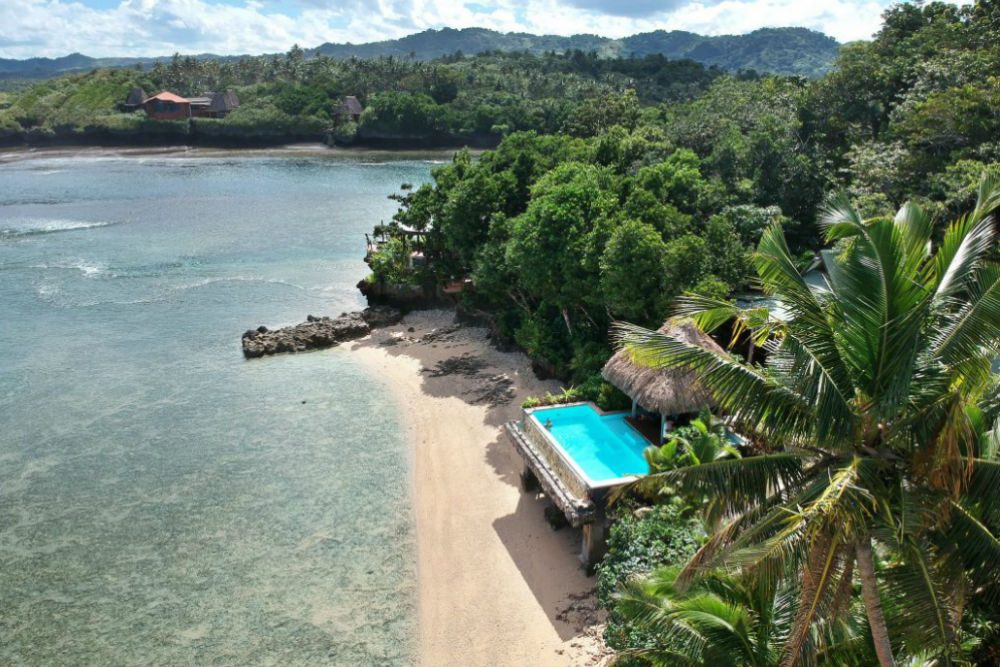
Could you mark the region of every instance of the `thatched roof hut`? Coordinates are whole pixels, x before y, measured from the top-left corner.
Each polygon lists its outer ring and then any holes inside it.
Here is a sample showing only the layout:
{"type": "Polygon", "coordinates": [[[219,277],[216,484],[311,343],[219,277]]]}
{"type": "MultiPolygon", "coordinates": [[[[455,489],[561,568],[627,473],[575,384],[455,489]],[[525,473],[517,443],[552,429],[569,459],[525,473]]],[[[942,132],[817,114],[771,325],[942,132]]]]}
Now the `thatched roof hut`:
{"type": "Polygon", "coordinates": [[[356,120],[360,117],[364,110],[362,105],[356,96],[346,96],[341,107],[341,113],[356,120]]]}
{"type": "MultiPolygon", "coordinates": [[[[638,365],[631,357],[630,352],[623,347],[606,364],[601,372],[604,379],[620,389],[644,409],[662,415],[677,415],[696,412],[717,405],[711,395],[699,382],[695,373],[685,368],[656,369],[638,365]]],[[[679,340],[720,353],[725,351],[689,319],[671,319],[658,329],[659,332],[669,334],[679,340]]]]}
{"type": "Polygon", "coordinates": [[[223,93],[209,93],[210,101],[208,111],[212,113],[225,115],[239,107],[240,105],[239,99],[234,91],[227,91],[223,93]]]}
{"type": "Polygon", "coordinates": [[[147,99],[147,95],[143,88],[136,86],[131,88],[123,105],[128,110],[134,110],[142,106],[147,99]]]}

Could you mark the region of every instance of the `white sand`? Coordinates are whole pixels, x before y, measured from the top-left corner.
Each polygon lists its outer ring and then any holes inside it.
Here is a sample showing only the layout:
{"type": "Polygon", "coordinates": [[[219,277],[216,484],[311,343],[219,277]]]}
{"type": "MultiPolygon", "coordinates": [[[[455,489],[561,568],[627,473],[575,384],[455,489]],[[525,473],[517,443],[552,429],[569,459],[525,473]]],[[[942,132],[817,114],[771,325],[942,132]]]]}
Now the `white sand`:
{"type": "Polygon", "coordinates": [[[419,661],[421,665],[585,665],[598,663],[605,654],[600,638],[602,617],[591,594],[595,581],[585,576],[579,561],[579,531],[567,528],[555,533],[543,518],[544,499],[520,492],[521,460],[501,432],[502,423],[517,416],[524,396],[558,390],[558,383],[537,381],[524,354],[499,352],[491,347],[482,328],[465,327],[434,339],[434,333],[453,324],[452,312],[424,311],[409,315],[400,325],[379,331],[352,345],[354,355],[380,377],[399,404],[413,448],[413,491],[418,551],[419,601],[419,661]],[[467,354],[487,364],[470,373],[435,376],[421,369],[433,369],[439,362],[467,354]],[[476,401],[487,390],[503,392],[503,374],[511,381],[510,402],[493,407],[476,401]]]}

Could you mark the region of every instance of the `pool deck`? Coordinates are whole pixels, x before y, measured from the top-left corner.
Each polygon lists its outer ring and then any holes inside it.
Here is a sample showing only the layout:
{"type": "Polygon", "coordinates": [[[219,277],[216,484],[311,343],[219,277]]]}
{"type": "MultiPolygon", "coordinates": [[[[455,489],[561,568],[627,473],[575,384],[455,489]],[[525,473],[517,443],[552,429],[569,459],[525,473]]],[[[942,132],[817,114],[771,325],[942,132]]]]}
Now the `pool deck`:
{"type": "Polygon", "coordinates": [[[642,419],[630,415],[625,417],[625,422],[645,438],[650,445],[659,446],[659,432],[661,424],[658,420],[642,419]]]}

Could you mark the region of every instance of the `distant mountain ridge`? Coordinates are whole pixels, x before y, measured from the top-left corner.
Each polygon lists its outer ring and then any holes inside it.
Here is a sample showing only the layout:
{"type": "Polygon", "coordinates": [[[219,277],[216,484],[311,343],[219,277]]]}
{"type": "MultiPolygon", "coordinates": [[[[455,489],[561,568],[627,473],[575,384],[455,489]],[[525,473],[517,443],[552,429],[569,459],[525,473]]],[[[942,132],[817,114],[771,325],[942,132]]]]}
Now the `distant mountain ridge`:
{"type": "Polygon", "coordinates": [[[705,36],[683,31],[654,31],[617,39],[585,34],[569,36],[535,35],[524,33],[504,33],[482,28],[428,30],[398,39],[362,44],[324,44],[308,51],[311,56],[319,54],[337,58],[355,57],[366,58],[385,56],[410,57],[427,60],[461,51],[466,55],[492,51],[526,51],[536,53],[573,50],[594,51],[605,57],[642,56],[660,54],[671,59],[688,58],[709,66],[714,65],[728,70],[753,69],[762,72],[808,76],[819,76],[830,69],[841,45],[833,38],[811,29],[791,27],[787,28],[764,28],[742,35],[705,36]]]}
{"type": "MultiPolygon", "coordinates": [[[[750,69],[768,73],[819,76],[831,67],[840,46],[833,38],[809,29],[793,28],[765,28],[741,35],[705,36],[683,31],[657,31],[616,39],[586,34],[566,36],[507,33],[481,28],[427,30],[397,39],[361,44],[324,44],[306,51],[308,56],[322,55],[334,58],[372,58],[390,56],[428,60],[460,52],[469,55],[490,51],[560,52],[573,50],[594,51],[604,57],[623,57],[659,54],[671,59],[688,58],[709,66],[714,65],[731,71],[750,69]]],[[[127,57],[97,58],[75,53],[60,58],[0,59],[0,79],[39,79],[106,67],[150,66],[156,62],[168,62],[171,57],[127,57]]],[[[234,60],[240,57],[199,54],[198,59],[234,60]]]]}

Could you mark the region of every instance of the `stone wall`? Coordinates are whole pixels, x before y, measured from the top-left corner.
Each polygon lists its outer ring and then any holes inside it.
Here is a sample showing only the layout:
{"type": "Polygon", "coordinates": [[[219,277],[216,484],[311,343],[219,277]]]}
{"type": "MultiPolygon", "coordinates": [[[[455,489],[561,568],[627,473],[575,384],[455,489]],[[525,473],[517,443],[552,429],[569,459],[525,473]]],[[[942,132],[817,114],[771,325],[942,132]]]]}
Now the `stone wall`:
{"type": "Polygon", "coordinates": [[[523,431],[533,446],[545,459],[548,465],[568,490],[581,499],[590,499],[590,489],[587,483],[567,461],[551,442],[549,434],[531,417],[531,413],[525,411],[523,418],[523,431]]]}

